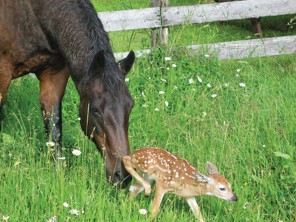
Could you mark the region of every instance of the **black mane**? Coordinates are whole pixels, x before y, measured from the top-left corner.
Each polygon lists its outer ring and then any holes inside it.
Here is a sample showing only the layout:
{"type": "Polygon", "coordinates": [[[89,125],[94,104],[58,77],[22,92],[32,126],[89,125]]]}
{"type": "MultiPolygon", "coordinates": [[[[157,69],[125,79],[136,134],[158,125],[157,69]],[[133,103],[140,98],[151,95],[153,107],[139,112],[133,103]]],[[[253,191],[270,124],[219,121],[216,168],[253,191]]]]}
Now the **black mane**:
{"type": "MultiPolygon", "coordinates": [[[[38,16],[45,31],[48,35],[53,48],[58,48],[67,62],[72,77],[78,88],[82,87],[95,79],[93,78],[99,78],[107,90],[116,93],[124,84],[123,76],[118,75],[119,69],[114,57],[107,32],[104,30],[103,25],[92,5],[89,0],[48,0],[47,6],[44,13],[39,12],[38,16]],[[103,49],[105,58],[105,68],[103,72],[99,73],[90,73],[89,70],[96,54],[103,49]]],[[[35,0],[36,4],[38,4],[38,0],[35,0]]]]}

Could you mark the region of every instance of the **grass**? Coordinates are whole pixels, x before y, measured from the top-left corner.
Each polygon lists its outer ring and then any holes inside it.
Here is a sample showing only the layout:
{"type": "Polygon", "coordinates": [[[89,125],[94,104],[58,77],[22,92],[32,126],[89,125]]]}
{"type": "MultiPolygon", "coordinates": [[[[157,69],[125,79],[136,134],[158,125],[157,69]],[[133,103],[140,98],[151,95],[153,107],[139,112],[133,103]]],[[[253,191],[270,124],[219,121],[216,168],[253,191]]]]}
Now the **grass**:
{"type": "MultiPolygon", "coordinates": [[[[217,165],[221,172],[232,184],[235,192],[239,198],[238,203],[228,203],[213,197],[198,198],[203,214],[207,221],[295,221],[295,193],[296,103],[295,55],[227,61],[218,61],[214,58],[201,55],[197,58],[189,57],[184,54],[171,52],[164,49],[154,51],[152,55],[137,60],[127,82],[135,103],[130,119],[129,137],[132,150],[144,146],[159,146],[187,159],[201,171],[205,173],[205,162],[209,160],[217,165]],[[165,61],[165,57],[170,57],[172,61],[165,61]]],[[[64,153],[68,160],[65,166],[57,166],[49,159],[38,100],[38,80],[28,76],[13,81],[5,108],[5,118],[0,136],[0,221],[3,216],[10,216],[9,221],[45,221],[56,215],[58,221],[148,221],[150,219],[138,213],[140,208],[148,209],[153,196],[146,198],[142,195],[132,201],[128,197],[128,190],[116,190],[106,182],[102,159],[93,144],[86,139],[81,131],[78,119],[78,109],[79,99],[72,81],[69,82],[63,104],[64,132],[64,153]],[[82,155],[77,157],[70,154],[73,148],[82,149],[82,155]],[[79,216],[68,213],[72,209],[78,209],[79,216]],[[65,201],[69,204],[68,208],[62,205],[65,201]]],[[[171,31],[170,46],[211,41],[242,39],[252,34],[240,23],[231,23],[225,26],[214,24],[203,26],[188,26],[176,27],[171,31]]],[[[196,221],[186,202],[168,194],[164,199],[157,221],[196,221]]],[[[138,34],[134,34],[130,41],[128,32],[110,33],[113,45],[117,51],[148,47],[143,38],[149,39],[149,32],[140,30],[138,34]],[[132,43],[126,47],[124,40],[132,43]]],[[[114,8],[122,9],[119,4],[112,3],[103,8],[107,10],[114,8]]],[[[144,2],[132,1],[133,7],[144,7],[144,2]]],[[[272,31],[265,30],[272,35],[272,31]]]]}

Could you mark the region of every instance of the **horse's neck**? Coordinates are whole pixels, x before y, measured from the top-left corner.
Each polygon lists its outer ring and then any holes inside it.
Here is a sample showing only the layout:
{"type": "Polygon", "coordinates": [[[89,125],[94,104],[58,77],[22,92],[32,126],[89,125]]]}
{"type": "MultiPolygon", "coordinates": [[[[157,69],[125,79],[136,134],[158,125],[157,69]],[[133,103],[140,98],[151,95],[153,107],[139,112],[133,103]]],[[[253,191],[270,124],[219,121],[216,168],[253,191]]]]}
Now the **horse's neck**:
{"type": "Polygon", "coordinates": [[[82,2],[63,0],[64,1],[56,0],[31,0],[34,4],[36,16],[38,17],[45,32],[53,45],[65,58],[70,70],[72,76],[79,78],[79,75],[85,75],[89,67],[93,60],[95,54],[100,50],[104,50],[109,59],[114,59],[114,57],[110,44],[108,35],[104,29],[102,24],[90,3],[86,1],[80,1],[82,2]]]}

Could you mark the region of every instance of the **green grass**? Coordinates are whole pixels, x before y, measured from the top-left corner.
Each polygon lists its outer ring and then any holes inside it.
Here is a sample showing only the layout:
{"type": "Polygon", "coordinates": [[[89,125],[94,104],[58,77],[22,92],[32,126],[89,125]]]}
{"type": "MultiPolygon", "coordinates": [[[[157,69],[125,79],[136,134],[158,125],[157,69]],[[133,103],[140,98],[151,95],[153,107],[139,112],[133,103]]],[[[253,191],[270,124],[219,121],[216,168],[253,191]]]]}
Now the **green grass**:
{"type": "MultiPolygon", "coordinates": [[[[295,191],[296,169],[295,165],[296,131],[296,102],[295,55],[227,61],[221,61],[201,55],[194,58],[180,52],[174,53],[164,49],[157,50],[150,56],[137,59],[127,83],[135,102],[130,119],[129,137],[132,150],[145,146],[157,146],[162,147],[190,161],[204,173],[206,160],[215,163],[225,177],[231,182],[235,192],[239,199],[238,203],[229,203],[214,197],[204,197],[198,198],[204,216],[207,221],[276,221],[295,221],[295,191]],[[171,57],[172,61],[165,61],[163,57],[171,57]],[[246,87],[241,87],[239,83],[244,83],[246,87]]],[[[63,104],[64,132],[64,153],[67,159],[66,166],[56,166],[50,159],[47,148],[38,101],[39,96],[38,81],[29,76],[13,81],[9,91],[8,100],[5,106],[5,118],[0,136],[0,221],[3,216],[10,216],[9,221],[45,221],[54,216],[60,221],[151,221],[137,211],[142,208],[149,209],[153,196],[146,198],[142,195],[131,201],[126,190],[116,190],[106,182],[103,161],[93,144],[87,140],[81,131],[78,119],[78,109],[79,99],[73,83],[69,82],[63,104]],[[73,156],[70,151],[75,148],[80,148],[83,154],[79,157],[73,156]],[[79,216],[68,214],[70,208],[79,210],[79,216]],[[68,208],[63,206],[64,201],[70,204],[68,208]]],[[[217,24],[175,27],[171,30],[170,46],[195,43],[242,39],[252,34],[243,24],[234,22],[224,26],[217,24]]],[[[164,199],[157,221],[196,221],[184,200],[168,195],[164,199]]],[[[111,39],[117,51],[149,47],[142,38],[150,39],[147,30],[134,35],[129,39],[130,32],[111,33],[111,39]],[[131,45],[122,44],[122,40],[131,41],[131,45]]],[[[128,9],[114,3],[105,6],[104,11],[114,9],[128,9]]],[[[145,7],[144,2],[133,1],[133,7],[145,7]]],[[[277,35],[286,33],[278,30],[277,35]]]]}

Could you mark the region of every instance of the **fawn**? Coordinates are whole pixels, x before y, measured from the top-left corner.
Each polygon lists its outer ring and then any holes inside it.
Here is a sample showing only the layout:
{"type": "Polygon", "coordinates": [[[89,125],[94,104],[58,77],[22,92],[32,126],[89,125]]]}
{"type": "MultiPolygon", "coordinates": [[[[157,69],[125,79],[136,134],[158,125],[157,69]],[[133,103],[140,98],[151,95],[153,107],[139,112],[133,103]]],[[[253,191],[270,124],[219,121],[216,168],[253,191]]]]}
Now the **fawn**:
{"type": "Polygon", "coordinates": [[[228,201],[236,202],[238,199],[236,195],[232,192],[231,186],[227,180],[222,176],[218,174],[218,169],[214,164],[207,162],[206,166],[208,175],[202,174],[187,161],[180,158],[162,149],[158,148],[145,147],[135,151],[129,156],[123,156],[123,162],[127,171],[137,180],[136,184],[130,187],[130,193],[131,197],[135,197],[145,189],[145,195],[150,195],[152,182],[156,181],[155,196],[152,205],[152,219],[155,219],[163,197],[165,193],[169,192],[181,197],[184,197],[189,205],[195,216],[197,218],[202,222],[204,221],[198,205],[194,196],[207,195],[213,195],[228,201]],[[143,178],[138,174],[136,170],[140,171],[143,175],[143,178]]]}

